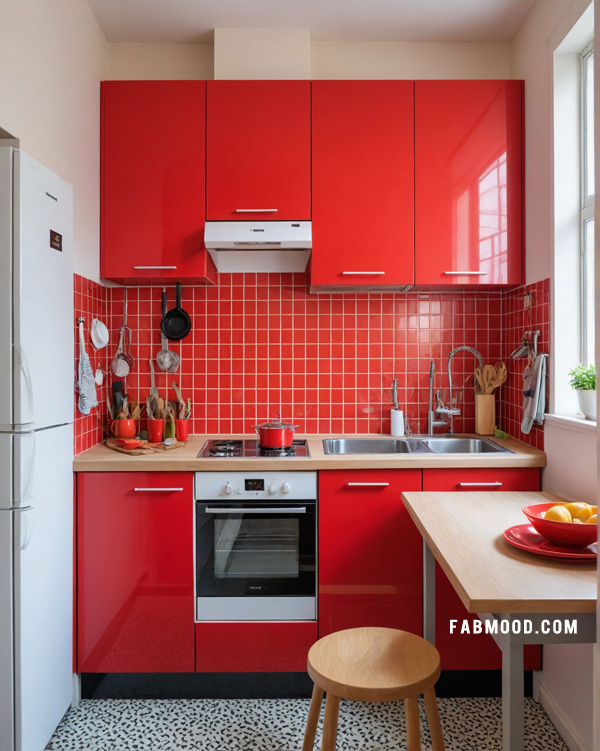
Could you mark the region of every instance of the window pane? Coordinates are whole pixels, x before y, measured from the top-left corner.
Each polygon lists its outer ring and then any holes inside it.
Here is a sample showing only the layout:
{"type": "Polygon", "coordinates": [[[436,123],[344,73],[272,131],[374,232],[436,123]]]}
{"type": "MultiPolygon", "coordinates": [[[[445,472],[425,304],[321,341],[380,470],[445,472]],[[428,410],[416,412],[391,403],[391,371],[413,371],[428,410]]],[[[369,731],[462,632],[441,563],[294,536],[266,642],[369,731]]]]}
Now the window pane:
{"type": "Polygon", "coordinates": [[[585,152],[584,156],[585,162],[585,183],[586,199],[594,195],[595,191],[594,180],[594,53],[592,52],[585,58],[585,87],[584,91],[585,101],[585,152]]]}
{"type": "Polygon", "coordinates": [[[583,276],[582,292],[583,302],[583,354],[583,360],[585,364],[595,363],[595,335],[594,316],[595,312],[594,303],[594,220],[589,220],[584,223],[583,276]]]}

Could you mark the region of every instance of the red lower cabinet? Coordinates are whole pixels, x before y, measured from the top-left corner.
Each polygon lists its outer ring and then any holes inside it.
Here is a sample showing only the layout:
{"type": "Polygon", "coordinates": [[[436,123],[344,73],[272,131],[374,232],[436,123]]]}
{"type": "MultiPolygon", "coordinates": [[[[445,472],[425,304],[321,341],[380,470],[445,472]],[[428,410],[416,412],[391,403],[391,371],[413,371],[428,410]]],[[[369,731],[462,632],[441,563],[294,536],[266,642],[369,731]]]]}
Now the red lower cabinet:
{"type": "Polygon", "coordinates": [[[319,636],[352,627],[375,626],[398,628],[422,635],[422,543],[421,536],[401,501],[402,491],[421,491],[421,469],[330,471],[319,472],[319,636]]]}
{"type": "Polygon", "coordinates": [[[307,667],[307,657],[309,649],[318,638],[317,622],[209,622],[196,624],[196,672],[305,672],[307,667]]]}
{"type": "MultiPolygon", "coordinates": [[[[442,670],[488,670],[501,668],[501,651],[490,635],[473,633],[473,622],[478,619],[477,615],[468,613],[440,565],[436,563],[436,596],[435,600],[436,622],[436,646],[440,653],[442,670]],[[463,623],[468,624],[469,633],[460,633],[463,623]],[[450,621],[455,621],[454,633],[450,632],[450,621]]],[[[430,491],[540,491],[540,468],[504,468],[496,469],[486,468],[482,469],[435,469],[423,471],[423,491],[430,491]]],[[[525,669],[541,669],[541,646],[526,646],[525,651],[525,669]]],[[[489,571],[489,575],[492,579],[495,572],[489,571]]]]}
{"type": "Polygon", "coordinates": [[[194,672],[193,473],[80,473],[77,480],[77,672],[194,672]]]}

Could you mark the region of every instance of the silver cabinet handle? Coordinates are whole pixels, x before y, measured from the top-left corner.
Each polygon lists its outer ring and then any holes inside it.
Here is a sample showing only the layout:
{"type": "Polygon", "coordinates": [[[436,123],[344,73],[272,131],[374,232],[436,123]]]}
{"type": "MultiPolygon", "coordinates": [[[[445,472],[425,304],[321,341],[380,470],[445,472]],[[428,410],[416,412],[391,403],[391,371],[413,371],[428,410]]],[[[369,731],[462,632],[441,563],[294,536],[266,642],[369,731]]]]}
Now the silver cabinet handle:
{"type": "Polygon", "coordinates": [[[230,507],[226,508],[212,508],[208,507],[204,509],[205,513],[214,514],[286,514],[291,514],[295,513],[306,514],[306,507],[286,508],[240,508],[238,509],[230,507]]]}
{"type": "Polygon", "coordinates": [[[235,212],[238,213],[274,213],[278,212],[278,208],[254,208],[252,209],[236,209],[235,212]]]}
{"type": "Polygon", "coordinates": [[[459,482],[457,485],[460,487],[497,487],[502,486],[503,483],[499,481],[493,482],[459,482]]]}
{"type": "Polygon", "coordinates": [[[385,482],[347,482],[346,485],[348,487],[387,487],[391,483],[385,482]]]}
{"type": "Polygon", "coordinates": [[[489,274],[487,271],[445,271],[444,274],[447,275],[461,275],[459,276],[470,275],[474,276],[476,275],[481,276],[489,274]]]}
{"type": "Polygon", "coordinates": [[[341,274],[344,275],[385,275],[386,271],[342,271],[341,274]]]}
{"type": "Polygon", "coordinates": [[[136,270],[176,270],[178,266],[134,266],[135,271],[136,270]]]}
{"type": "Polygon", "coordinates": [[[133,489],[136,492],[180,492],[184,490],[183,488],[179,487],[163,487],[155,488],[157,487],[151,488],[137,488],[137,487],[133,489]]]}

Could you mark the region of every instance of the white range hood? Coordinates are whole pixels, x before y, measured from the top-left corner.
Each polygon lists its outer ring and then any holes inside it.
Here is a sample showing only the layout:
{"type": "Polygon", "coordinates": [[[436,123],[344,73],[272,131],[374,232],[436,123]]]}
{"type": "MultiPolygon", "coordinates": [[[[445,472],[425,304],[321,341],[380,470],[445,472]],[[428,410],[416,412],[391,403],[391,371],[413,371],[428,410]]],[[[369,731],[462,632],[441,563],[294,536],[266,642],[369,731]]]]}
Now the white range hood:
{"type": "Polygon", "coordinates": [[[242,272],[298,272],[305,271],[310,256],[312,245],[311,222],[307,221],[219,221],[207,221],[205,225],[205,245],[215,263],[218,271],[227,273],[242,272]]]}

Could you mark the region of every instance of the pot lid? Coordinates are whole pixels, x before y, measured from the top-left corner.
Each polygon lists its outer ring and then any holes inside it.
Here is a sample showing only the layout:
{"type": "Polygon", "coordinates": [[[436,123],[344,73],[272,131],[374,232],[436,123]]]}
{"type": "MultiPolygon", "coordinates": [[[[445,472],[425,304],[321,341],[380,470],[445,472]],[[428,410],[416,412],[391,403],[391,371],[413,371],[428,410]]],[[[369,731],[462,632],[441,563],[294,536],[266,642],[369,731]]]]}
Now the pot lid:
{"type": "Polygon", "coordinates": [[[289,423],[285,423],[281,421],[279,412],[276,412],[272,421],[260,424],[254,427],[260,428],[287,429],[295,429],[299,426],[289,423]]]}

